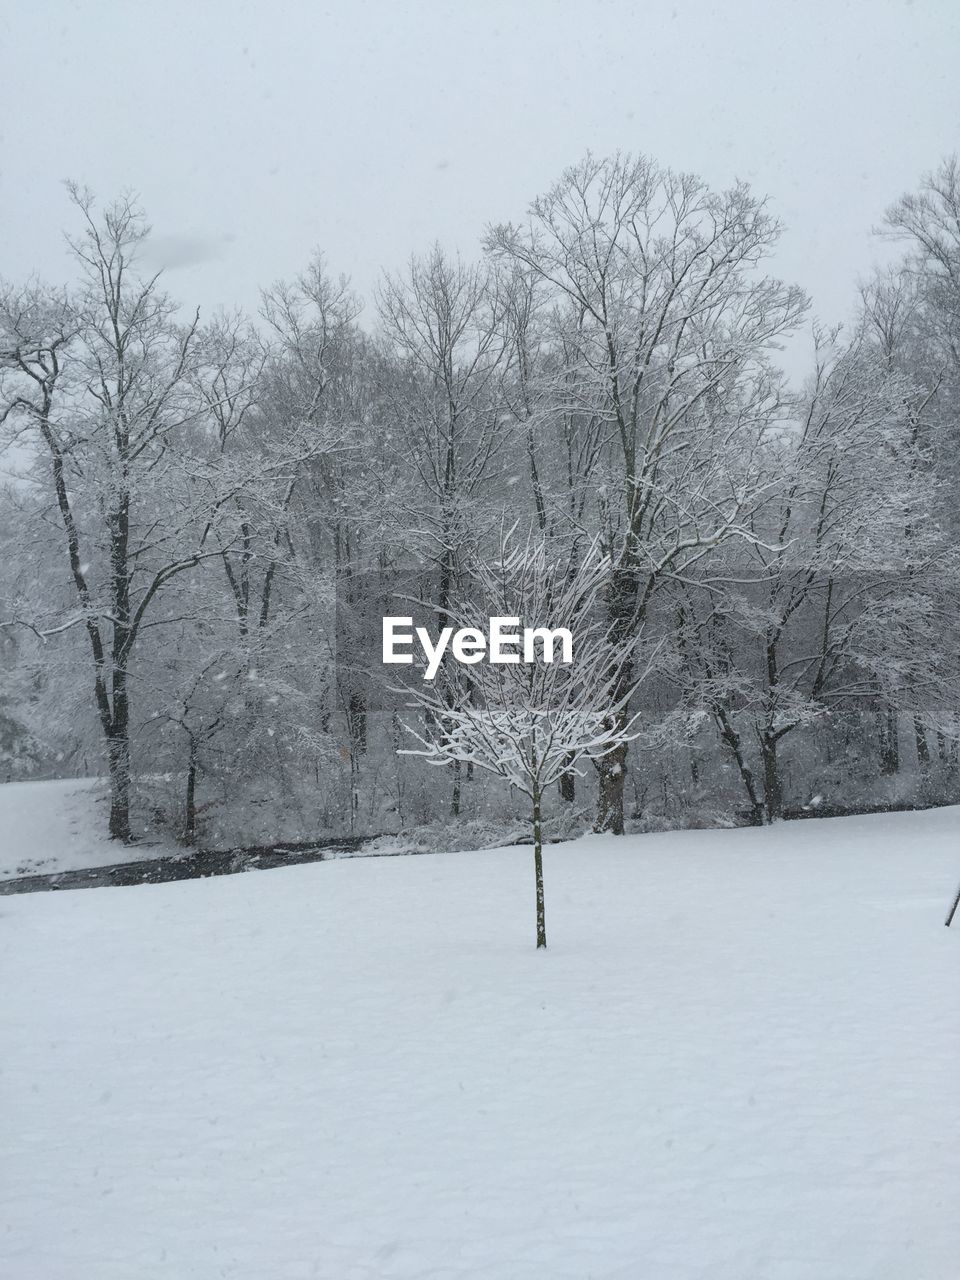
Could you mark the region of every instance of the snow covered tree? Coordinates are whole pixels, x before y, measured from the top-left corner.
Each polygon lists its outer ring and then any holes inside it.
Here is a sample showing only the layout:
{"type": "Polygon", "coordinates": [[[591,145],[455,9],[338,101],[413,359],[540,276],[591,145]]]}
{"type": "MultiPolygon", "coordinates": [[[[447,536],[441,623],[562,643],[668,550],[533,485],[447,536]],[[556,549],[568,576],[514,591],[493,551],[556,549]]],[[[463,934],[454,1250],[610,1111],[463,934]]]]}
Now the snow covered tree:
{"type": "Polygon", "coordinates": [[[911,385],[860,335],[844,345],[835,333],[817,338],[815,375],[797,402],[797,424],[767,443],[767,467],[777,481],[750,522],[751,541],[719,551],[710,570],[723,590],[706,581],[698,605],[688,590],[681,630],[685,674],[693,674],[691,710],[705,709],[715,722],[721,742],[734,759],[749,801],[752,821],[777,821],[785,810],[782,749],[789,736],[815,727],[821,736],[832,719],[855,708],[870,709],[879,688],[899,697],[911,661],[903,652],[904,626],[921,627],[920,586],[911,579],[930,544],[924,529],[924,487],[917,482],[910,417],[911,385]],[[897,636],[898,653],[883,640],[885,634],[897,636]],[[911,523],[919,526],[916,539],[905,537],[911,523]]]}
{"type": "Polygon", "coordinates": [[[941,777],[946,777],[953,796],[960,776],[960,698],[956,693],[960,679],[956,648],[945,641],[954,625],[956,595],[960,587],[960,510],[955,497],[960,478],[960,167],[957,155],[945,157],[935,170],[925,175],[917,191],[903,195],[885,213],[886,236],[906,245],[906,257],[895,268],[878,275],[863,291],[864,322],[891,366],[909,378],[916,388],[910,406],[917,478],[926,493],[925,522],[913,521],[908,533],[912,542],[921,537],[926,546],[925,589],[918,594],[915,618],[926,619],[929,632],[912,636],[908,646],[916,660],[909,690],[901,688],[900,707],[911,711],[920,773],[927,776],[932,762],[928,731],[934,731],[941,777]]]}
{"type": "MultiPolygon", "coordinates": [[[[527,226],[496,226],[488,236],[488,248],[498,261],[515,262],[534,275],[575,326],[575,338],[565,345],[574,362],[561,380],[565,400],[578,402],[588,420],[596,414],[605,425],[604,471],[598,515],[610,554],[609,618],[620,643],[641,627],[650,598],[661,585],[691,570],[711,549],[744,533],[758,494],[749,458],[763,426],[777,412],[777,379],[768,368],[768,354],[778,338],[795,326],[807,303],[801,292],[754,271],[776,242],[780,227],[744,184],[715,194],[698,178],[665,170],[646,157],[623,155],[604,160],[589,155],[532,205],[527,226]]],[[[597,828],[623,833],[626,740],[605,756],[601,764],[597,828]]],[[[632,682],[629,660],[619,672],[622,691],[632,682]]]]}
{"type": "Polygon", "coordinates": [[[447,667],[440,687],[413,689],[411,705],[426,713],[419,728],[408,727],[421,746],[411,752],[440,767],[459,761],[503,779],[529,799],[534,854],[537,948],[546,947],[542,844],[543,802],[548,789],[585,759],[600,761],[635,734],[632,720],[623,713],[645,670],[638,676],[634,658],[635,638],[611,642],[608,625],[597,616],[600,597],[608,580],[609,566],[596,541],[588,547],[572,574],[568,563],[551,558],[544,540],[531,538],[522,546],[510,546],[510,535],[503,537],[494,563],[478,560],[473,570],[470,599],[446,612],[447,622],[466,630],[463,639],[475,645],[492,617],[524,629],[524,647],[529,633],[542,628],[538,658],[533,635],[530,652],[517,653],[502,662],[477,662],[478,653],[461,659],[470,664],[469,679],[458,678],[454,666],[447,667]],[[554,651],[561,638],[562,630],[569,635],[570,653],[554,651]],[[629,662],[633,675],[625,688],[620,675],[629,662]]]}
{"type": "MultiPolygon", "coordinates": [[[[448,255],[437,244],[424,257],[413,257],[405,274],[384,276],[378,295],[378,309],[384,337],[398,364],[384,395],[393,445],[406,477],[406,487],[395,496],[405,525],[410,558],[418,556],[437,569],[437,614],[442,620],[453,598],[462,564],[497,517],[485,500],[497,459],[507,440],[500,421],[500,374],[505,358],[506,339],[501,322],[501,301],[488,263],[470,264],[448,255]]],[[[459,815],[461,796],[460,761],[453,760],[451,814],[459,815]]]]}
{"type": "Polygon", "coordinates": [[[69,293],[35,286],[5,291],[0,306],[0,363],[3,371],[2,416],[15,433],[29,433],[36,449],[35,477],[45,472],[63,542],[74,599],[73,615],[55,620],[53,627],[76,625],[86,630],[93,667],[93,692],[106,748],[111,795],[109,832],[122,841],[131,838],[130,676],[132,658],[153,607],[173,580],[215,552],[205,546],[213,511],[200,492],[185,496],[186,475],[176,445],[197,410],[188,375],[198,356],[196,323],[177,324],[174,303],[159,290],[157,277],[137,277],[135,256],[148,231],[142,212],[129,198],[114,202],[97,218],[91,194],[71,186],[71,198],[80,215],[83,232],[69,243],[82,275],[79,289],[69,293]]]}
{"type": "Polygon", "coordinates": [[[953,155],[944,159],[935,171],[926,175],[918,192],[905,194],[887,210],[885,221],[889,234],[907,243],[909,250],[907,269],[916,282],[922,303],[928,310],[929,328],[936,338],[944,359],[960,372],[960,157],[953,155]]]}
{"type": "MultiPolygon", "coordinates": [[[[862,288],[861,322],[852,337],[823,339],[812,384],[793,395],[776,366],[777,345],[805,311],[800,292],[762,274],[779,226],[745,185],[719,191],[644,158],[619,155],[573,165],[518,224],[491,228],[477,264],[434,248],[382,282],[372,331],[346,281],[329,275],[318,253],[296,279],[266,289],[259,316],[220,315],[201,327],[137,270],[148,228],[138,207],[123,199],[101,212],[75,187],[77,285],[0,287],[0,446],[13,445],[15,485],[0,495],[0,619],[8,661],[1,695],[6,768],[102,771],[110,777],[112,833],[131,835],[131,807],[193,840],[315,835],[317,823],[381,832],[389,822],[430,824],[444,812],[478,818],[502,792],[502,774],[452,750],[447,789],[422,759],[396,759],[396,701],[381,695],[374,634],[387,600],[413,599],[444,627],[485,597],[475,561],[490,552],[502,570],[501,524],[529,526],[543,545],[555,601],[584,573],[583,547],[602,547],[605,579],[594,600],[615,687],[602,690],[614,721],[585,774],[597,783],[596,829],[622,832],[625,818],[727,820],[767,821],[821,788],[850,797],[853,777],[877,764],[887,799],[917,764],[928,799],[960,786],[960,676],[956,640],[960,387],[960,169],[949,159],[888,210],[887,233],[906,244],[906,258],[862,288]],[[657,675],[631,700],[639,635],[664,639],[657,675]],[[628,726],[641,708],[645,734],[628,752],[628,726]]],[[[445,708],[420,727],[426,733],[499,706],[489,669],[449,662],[431,692],[445,708]]],[[[528,715],[523,759],[548,740],[531,716],[538,697],[566,698],[563,665],[540,673],[558,685],[506,698],[528,715]]],[[[580,822],[574,768],[559,774],[563,822],[580,822]]],[[[553,764],[536,778],[549,812],[553,764]]],[[[493,667],[499,683],[531,672],[493,667]]]]}

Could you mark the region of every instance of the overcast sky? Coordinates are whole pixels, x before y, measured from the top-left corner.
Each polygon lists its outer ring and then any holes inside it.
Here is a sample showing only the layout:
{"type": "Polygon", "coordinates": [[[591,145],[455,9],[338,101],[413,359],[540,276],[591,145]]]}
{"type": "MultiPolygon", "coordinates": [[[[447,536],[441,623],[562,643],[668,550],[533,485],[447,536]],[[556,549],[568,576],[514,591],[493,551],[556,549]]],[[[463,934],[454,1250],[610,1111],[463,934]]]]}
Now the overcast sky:
{"type": "Polygon", "coordinates": [[[527,204],[585,151],[639,150],[723,186],[739,176],[770,197],[786,228],[775,270],[809,289],[819,315],[829,323],[849,315],[857,280],[884,251],[869,235],[887,204],[960,144],[960,2],[956,0],[733,0],[715,4],[700,0],[481,0],[459,4],[430,0],[351,0],[345,3],[136,0],[40,1],[5,7],[2,138],[0,149],[0,275],[64,278],[68,269],[61,234],[71,217],[61,180],[73,176],[106,198],[128,187],[138,191],[155,227],[154,257],[169,265],[168,288],[190,304],[256,307],[259,286],[299,271],[316,245],[368,296],[381,266],[396,267],[435,239],[471,254],[486,221],[521,217],[527,204]]]}

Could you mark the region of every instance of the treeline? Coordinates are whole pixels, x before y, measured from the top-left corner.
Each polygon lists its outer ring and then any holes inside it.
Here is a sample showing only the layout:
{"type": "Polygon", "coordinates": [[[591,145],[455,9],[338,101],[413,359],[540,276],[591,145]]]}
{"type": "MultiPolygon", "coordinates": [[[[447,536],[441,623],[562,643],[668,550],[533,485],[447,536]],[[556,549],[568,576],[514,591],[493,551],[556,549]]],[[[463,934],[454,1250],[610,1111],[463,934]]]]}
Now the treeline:
{"type": "Polygon", "coordinates": [[[0,493],[0,778],[101,771],[110,782],[109,833],[121,840],[166,826],[187,842],[254,843],[327,831],[420,829],[452,819],[474,840],[512,820],[513,796],[456,763],[439,772],[404,754],[404,710],[349,660],[340,623],[380,586],[421,577],[441,618],[470,590],[470,566],[495,554],[505,527],[516,525],[572,570],[598,537],[610,564],[602,602],[612,640],[639,644],[618,675],[627,690],[651,644],[658,656],[637,695],[644,734],[579,775],[562,776],[546,819],[557,828],[774,820],[791,810],[960,800],[957,481],[960,438],[960,167],[950,159],[886,212],[885,231],[901,243],[902,260],[861,287],[858,323],[846,332],[818,328],[802,291],[765,273],[781,230],[764,203],[742,184],[721,192],[642,157],[586,158],[532,205],[522,223],[491,227],[472,263],[434,249],[381,281],[371,318],[318,254],[298,279],[266,289],[258,316],[189,317],[137,263],[149,226],[130,199],[99,209],[88,192],[73,186],[75,285],[5,284],[0,295],[1,439],[24,473],[0,493]],[[777,364],[783,342],[798,330],[810,333],[810,374],[794,387],[777,364]]]}

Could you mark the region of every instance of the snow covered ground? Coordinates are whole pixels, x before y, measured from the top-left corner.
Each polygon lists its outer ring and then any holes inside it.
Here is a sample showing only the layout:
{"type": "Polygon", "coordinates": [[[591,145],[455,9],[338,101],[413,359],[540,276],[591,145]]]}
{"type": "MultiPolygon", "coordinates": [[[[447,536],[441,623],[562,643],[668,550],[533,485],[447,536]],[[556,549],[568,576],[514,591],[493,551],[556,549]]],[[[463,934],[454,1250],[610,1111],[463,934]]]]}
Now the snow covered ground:
{"type": "Polygon", "coordinates": [[[12,1280],[443,1280],[958,1280],[960,1262],[960,930],[942,927],[960,869],[960,809],[785,824],[771,830],[680,833],[554,846],[546,850],[548,952],[534,952],[531,850],[346,861],[161,886],[38,894],[2,899],[0,927],[3,1015],[0,1273],[12,1280]]]}
{"type": "Polygon", "coordinates": [[[110,841],[106,835],[107,807],[102,781],[88,778],[50,781],[14,782],[0,785],[0,879],[102,866],[174,853],[175,848],[153,841],[127,846],[110,841]]]}

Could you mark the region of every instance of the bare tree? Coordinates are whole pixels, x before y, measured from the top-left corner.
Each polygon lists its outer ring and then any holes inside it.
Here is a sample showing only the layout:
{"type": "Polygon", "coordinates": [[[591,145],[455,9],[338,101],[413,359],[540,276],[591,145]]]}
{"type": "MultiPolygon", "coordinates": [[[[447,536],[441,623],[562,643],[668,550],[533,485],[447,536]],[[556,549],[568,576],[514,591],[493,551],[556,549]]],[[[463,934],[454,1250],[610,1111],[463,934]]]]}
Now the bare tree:
{"type": "MultiPolygon", "coordinates": [[[[385,337],[403,365],[402,376],[390,384],[389,404],[397,450],[409,477],[407,494],[397,494],[398,513],[403,517],[415,551],[437,569],[437,615],[442,619],[450,606],[463,557],[480,542],[493,517],[482,502],[505,439],[500,422],[500,372],[505,356],[505,336],[499,318],[500,300],[486,265],[469,265],[435,247],[424,258],[412,258],[405,276],[385,276],[377,304],[385,337]]],[[[461,762],[453,759],[451,813],[459,815],[461,795],[461,762]]]]}
{"type": "Polygon", "coordinates": [[[899,632],[912,612],[916,639],[920,637],[922,611],[911,572],[922,565],[930,539],[906,537],[911,522],[922,526],[924,494],[913,465],[910,383],[860,336],[843,345],[836,335],[818,334],[815,374],[798,406],[803,410],[795,429],[768,443],[768,466],[779,481],[752,519],[750,543],[727,547],[728,581],[721,593],[723,553],[714,565],[715,587],[705,583],[706,607],[686,609],[684,654],[688,669],[697,672],[698,699],[715,721],[721,741],[734,757],[755,820],[777,821],[784,811],[784,791],[781,749],[788,736],[805,727],[823,727],[832,716],[852,706],[870,706],[879,687],[891,700],[902,701],[911,660],[884,643],[883,633],[899,632]]]}
{"type": "MultiPolygon", "coordinates": [[[[499,226],[490,232],[487,245],[496,257],[520,262],[582,318],[569,381],[579,398],[608,425],[607,484],[600,489],[600,515],[612,564],[608,608],[619,641],[641,626],[652,593],[666,580],[681,575],[727,538],[744,536],[757,493],[744,457],[778,405],[776,382],[765,365],[769,348],[802,316],[806,303],[800,291],[752,273],[775,242],[780,228],[744,184],[716,195],[694,176],[673,174],[643,157],[620,156],[601,161],[589,155],[531,207],[528,226],[499,226]]],[[[622,832],[626,740],[601,760],[597,828],[622,832]]],[[[630,664],[621,671],[621,688],[630,685],[630,664]]]]}
{"type": "Polygon", "coordinates": [[[198,355],[196,318],[185,326],[176,323],[174,304],[159,290],[157,277],[138,278],[135,254],[149,231],[139,207],[128,197],[107,207],[98,221],[91,194],[72,185],[69,192],[82,221],[82,233],[69,243],[83,275],[80,288],[72,294],[38,287],[5,291],[0,308],[3,420],[33,437],[63,538],[76,607],[72,616],[52,623],[53,630],[75,625],[85,628],[93,664],[95,703],[106,745],[111,793],[109,832],[114,839],[130,839],[130,662],[152,607],[172,580],[217,552],[206,549],[212,515],[204,519],[198,494],[192,503],[172,494],[185,480],[173,443],[197,412],[189,377],[198,355]]]}
{"type": "Polygon", "coordinates": [[[905,194],[887,210],[885,222],[888,233],[909,245],[907,268],[916,278],[923,300],[930,310],[929,320],[933,323],[945,357],[952,363],[954,370],[960,372],[960,159],[954,154],[944,159],[935,171],[926,175],[918,192],[905,194]]]}
{"type": "Polygon", "coordinates": [[[434,765],[469,764],[506,781],[529,799],[534,850],[537,948],[546,947],[542,846],[543,803],[546,791],[583,759],[602,760],[634,734],[633,720],[623,715],[631,696],[650,666],[639,676],[633,662],[634,638],[611,643],[606,624],[598,620],[597,606],[610,568],[594,541],[572,575],[566,563],[549,560],[543,540],[533,540],[511,549],[508,536],[502,539],[495,563],[476,562],[470,604],[448,612],[447,618],[479,634],[487,618],[500,617],[528,628],[565,629],[571,637],[572,662],[559,661],[551,640],[544,636],[541,659],[521,663],[519,654],[510,662],[472,665],[469,687],[450,673],[445,688],[414,690],[411,706],[428,713],[420,728],[410,730],[422,746],[413,752],[434,765]],[[634,673],[625,688],[620,675],[629,662],[634,673]]]}

